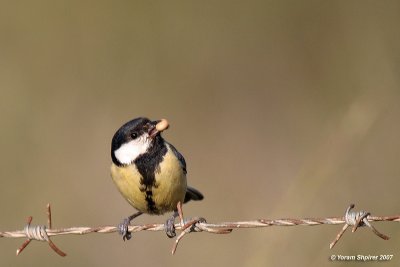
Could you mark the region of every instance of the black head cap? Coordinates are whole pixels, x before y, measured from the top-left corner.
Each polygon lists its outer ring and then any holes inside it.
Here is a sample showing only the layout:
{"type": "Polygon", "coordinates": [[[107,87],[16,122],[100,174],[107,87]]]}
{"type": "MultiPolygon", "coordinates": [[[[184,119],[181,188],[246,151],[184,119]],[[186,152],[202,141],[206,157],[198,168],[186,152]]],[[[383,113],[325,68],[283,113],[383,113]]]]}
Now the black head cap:
{"type": "Polygon", "coordinates": [[[127,143],[141,136],[145,133],[149,134],[152,140],[152,142],[157,139],[161,138],[160,133],[156,129],[156,124],[160,121],[152,121],[145,117],[138,117],[126,123],[119,128],[114,135],[112,139],[111,150],[111,156],[114,163],[121,165],[121,164],[116,157],[114,152],[119,149],[122,145],[127,143]]]}

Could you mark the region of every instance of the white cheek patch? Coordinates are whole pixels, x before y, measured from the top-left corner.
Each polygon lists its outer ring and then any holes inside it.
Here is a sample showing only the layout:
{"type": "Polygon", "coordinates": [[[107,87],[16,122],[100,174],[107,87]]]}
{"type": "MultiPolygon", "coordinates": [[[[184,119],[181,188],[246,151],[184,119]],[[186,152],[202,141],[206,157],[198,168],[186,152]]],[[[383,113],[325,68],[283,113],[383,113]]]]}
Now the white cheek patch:
{"type": "Polygon", "coordinates": [[[149,148],[151,144],[151,139],[147,137],[149,136],[147,135],[142,135],[140,137],[125,144],[124,144],[114,152],[115,156],[121,164],[130,164],[140,155],[146,152],[148,148],[149,148]]]}

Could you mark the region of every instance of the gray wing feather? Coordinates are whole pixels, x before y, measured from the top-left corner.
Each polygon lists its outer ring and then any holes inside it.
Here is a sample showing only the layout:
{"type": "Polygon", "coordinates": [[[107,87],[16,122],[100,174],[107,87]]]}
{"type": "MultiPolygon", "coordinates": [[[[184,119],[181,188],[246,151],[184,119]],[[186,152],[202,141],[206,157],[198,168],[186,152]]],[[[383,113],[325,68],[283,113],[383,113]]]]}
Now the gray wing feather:
{"type": "Polygon", "coordinates": [[[173,152],[180,162],[181,164],[181,166],[185,174],[187,174],[186,163],[186,162],[183,156],[172,144],[168,143],[168,144],[173,152]]]}
{"type": "MultiPolygon", "coordinates": [[[[195,200],[196,201],[201,200],[204,198],[201,192],[194,188],[189,186],[187,186],[187,190],[185,196],[184,203],[185,203],[191,200],[195,200]]],[[[168,143],[168,144],[175,155],[178,159],[180,163],[184,173],[187,174],[186,163],[184,158],[177,150],[174,146],[168,143]]]]}

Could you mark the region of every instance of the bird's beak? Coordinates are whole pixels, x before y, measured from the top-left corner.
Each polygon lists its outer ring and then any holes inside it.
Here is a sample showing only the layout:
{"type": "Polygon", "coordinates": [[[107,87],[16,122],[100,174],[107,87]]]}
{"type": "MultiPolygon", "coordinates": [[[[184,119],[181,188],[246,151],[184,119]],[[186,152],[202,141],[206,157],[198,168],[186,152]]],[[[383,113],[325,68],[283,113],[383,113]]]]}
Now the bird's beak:
{"type": "Polygon", "coordinates": [[[168,129],[169,125],[168,121],[166,119],[163,119],[159,120],[153,121],[149,123],[148,133],[151,138],[153,138],[159,133],[167,129],[168,129]]]}

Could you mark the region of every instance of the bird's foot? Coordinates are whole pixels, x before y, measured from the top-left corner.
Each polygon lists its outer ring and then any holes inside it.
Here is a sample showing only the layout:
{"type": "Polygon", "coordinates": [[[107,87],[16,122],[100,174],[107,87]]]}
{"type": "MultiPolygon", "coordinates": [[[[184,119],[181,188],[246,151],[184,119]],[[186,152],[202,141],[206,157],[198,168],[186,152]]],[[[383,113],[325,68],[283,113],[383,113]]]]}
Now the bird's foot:
{"type": "MultiPolygon", "coordinates": [[[[175,237],[176,236],[175,223],[175,217],[172,217],[168,219],[165,224],[165,231],[168,237],[171,238],[175,237]]],[[[203,218],[193,218],[185,220],[184,220],[182,225],[180,226],[185,229],[189,227],[193,228],[196,223],[201,222],[205,222],[205,219],[203,218]]]]}
{"type": "Polygon", "coordinates": [[[175,225],[175,219],[177,215],[174,214],[174,215],[167,220],[165,224],[165,229],[166,233],[169,238],[172,238],[176,236],[175,225]]]}
{"type": "Polygon", "coordinates": [[[202,217],[196,217],[188,220],[185,220],[185,223],[183,227],[182,226],[183,230],[188,230],[190,232],[198,232],[202,230],[197,229],[196,226],[199,223],[206,223],[206,219],[202,217]]]}
{"type": "Polygon", "coordinates": [[[124,241],[127,240],[131,239],[131,232],[129,232],[129,226],[131,221],[138,216],[142,214],[142,212],[138,212],[124,219],[117,227],[119,234],[122,235],[124,241]]]}
{"type": "Polygon", "coordinates": [[[122,235],[124,241],[127,240],[131,239],[131,232],[129,232],[128,228],[130,224],[130,219],[128,218],[126,218],[117,226],[119,234],[122,235]]]}

